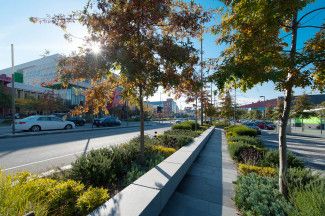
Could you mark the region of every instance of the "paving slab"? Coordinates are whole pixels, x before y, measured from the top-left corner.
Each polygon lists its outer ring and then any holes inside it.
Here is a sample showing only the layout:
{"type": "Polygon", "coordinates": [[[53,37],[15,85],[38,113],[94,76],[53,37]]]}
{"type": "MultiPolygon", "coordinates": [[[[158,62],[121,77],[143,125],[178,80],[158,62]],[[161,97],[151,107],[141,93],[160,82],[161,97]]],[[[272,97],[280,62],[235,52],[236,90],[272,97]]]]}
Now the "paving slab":
{"type": "Polygon", "coordinates": [[[224,136],[223,131],[216,128],[210,139],[207,143],[194,162],[174,193],[162,211],[160,216],[192,216],[196,215],[219,216],[223,215],[227,216],[238,215],[233,201],[234,191],[234,187],[233,183],[237,177],[237,172],[235,166],[230,158],[224,136]]]}

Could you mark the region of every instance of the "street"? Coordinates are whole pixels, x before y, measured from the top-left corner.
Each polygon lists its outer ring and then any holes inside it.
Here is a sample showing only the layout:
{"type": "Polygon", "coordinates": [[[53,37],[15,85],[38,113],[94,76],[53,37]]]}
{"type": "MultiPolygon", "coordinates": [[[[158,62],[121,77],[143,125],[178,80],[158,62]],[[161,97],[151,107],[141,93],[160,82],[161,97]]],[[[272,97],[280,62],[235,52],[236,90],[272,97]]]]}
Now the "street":
{"type": "MultiPolygon", "coordinates": [[[[132,128],[118,128],[111,130],[100,130],[88,131],[65,134],[52,134],[37,136],[21,137],[0,139],[0,168],[7,172],[30,171],[35,173],[39,173],[71,164],[79,155],[84,154],[92,149],[97,149],[103,147],[111,146],[127,142],[129,140],[139,135],[139,127],[134,127],[132,128]]],[[[159,134],[160,133],[171,128],[165,124],[164,125],[146,126],[145,134],[153,135],[156,130],[159,134]]]]}
{"type": "MultiPolygon", "coordinates": [[[[288,150],[294,152],[297,156],[303,160],[306,166],[319,171],[325,172],[325,138],[317,138],[298,136],[287,135],[287,142],[288,150]]],[[[277,149],[278,147],[278,135],[274,132],[267,131],[263,131],[261,137],[267,147],[277,149]]]]}

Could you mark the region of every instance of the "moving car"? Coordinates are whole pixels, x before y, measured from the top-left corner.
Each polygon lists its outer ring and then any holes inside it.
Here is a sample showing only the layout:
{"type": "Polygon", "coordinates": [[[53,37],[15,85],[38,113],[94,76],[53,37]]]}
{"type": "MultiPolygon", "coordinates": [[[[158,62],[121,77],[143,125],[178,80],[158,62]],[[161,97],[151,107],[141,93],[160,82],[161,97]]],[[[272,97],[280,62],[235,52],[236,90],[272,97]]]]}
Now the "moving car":
{"type": "Polygon", "coordinates": [[[95,119],[93,123],[93,125],[98,126],[96,127],[105,126],[103,127],[108,126],[119,126],[121,125],[121,121],[117,118],[119,117],[109,116],[108,117],[104,117],[99,119],[95,119]]]}
{"type": "Polygon", "coordinates": [[[19,130],[37,132],[43,130],[65,129],[70,129],[75,128],[75,124],[73,122],[69,121],[65,121],[57,117],[51,116],[37,115],[33,115],[35,116],[30,116],[26,118],[18,120],[15,121],[15,126],[16,130],[19,130]]]}
{"type": "Polygon", "coordinates": [[[75,125],[80,126],[81,126],[85,125],[86,121],[86,120],[81,117],[77,116],[71,116],[73,117],[69,117],[65,120],[70,121],[75,123],[75,125]]]}

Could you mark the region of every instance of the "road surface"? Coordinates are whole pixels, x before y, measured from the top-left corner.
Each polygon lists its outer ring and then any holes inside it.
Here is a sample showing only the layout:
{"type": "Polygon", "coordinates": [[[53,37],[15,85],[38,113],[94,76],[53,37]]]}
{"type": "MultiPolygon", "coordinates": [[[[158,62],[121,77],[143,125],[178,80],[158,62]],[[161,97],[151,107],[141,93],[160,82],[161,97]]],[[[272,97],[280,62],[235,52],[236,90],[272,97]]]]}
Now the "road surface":
{"type": "MultiPolygon", "coordinates": [[[[317,138],[297,136],[287,135],[287,143],[288,149],[296,154],[300,158],[304,161],[306,166],[319,171],[325,172],[325,138],[317,138]]],[[[278,134],[271,132],[267,131],[263,131],[261,137],[267,147],[272,148],[278,148],[278,134]]]]}
{"type": "MultiPolygon", "coordinates": [[[[51,134],[38,136],[20,137],[0,139],[0,168],[9,173],[21,171],[30,171],[35,173],[39,173],[71,164],[77,157],[93,149],[97,149],[103,147],[111,146],[127,142],[129,140],[139,135],[139,130],[138,126],[133,128],[119,128],[108,130],[101,130],[61,134],[51,134]]],[[[145,134],[153,135],[156,130],[159,133],[169,129],[169,126],[164,125],[146,126],[145,134]]]]}

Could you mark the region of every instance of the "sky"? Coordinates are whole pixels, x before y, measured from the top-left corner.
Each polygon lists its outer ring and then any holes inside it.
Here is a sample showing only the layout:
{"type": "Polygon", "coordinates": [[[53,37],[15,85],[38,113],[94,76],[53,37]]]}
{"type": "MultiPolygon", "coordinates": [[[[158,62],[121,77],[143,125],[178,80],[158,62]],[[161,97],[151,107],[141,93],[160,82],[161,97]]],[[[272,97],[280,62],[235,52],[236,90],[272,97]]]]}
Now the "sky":
{"type": "MultiPolygon", "coordinates": [[[[29,17],[33,16],[40,17],[44,17],[48,14],[56,14],[60,13],[65,14],[69,13],[70,11],[82,9],[87,0],[0,0],[0,70],[11,66],[10,44],[14,44],[15,54],[15,64],[19,64],[39,58],[48,50],[52,54],[58,53],[63,54],[68,54],[83,45],[83,41],[75,37],[71,43],[64,39],[64,32],[56,26],[49,24],[34,24],[29,21],[29,17]]],[[[245,104],[259,100],[261,95],[269,99],[275,98],[284,94],[274,90],[274,85],[271,83],[264,84],[255,86],[254,88],[244,93],[237,90],[237,104],[245,104]]],[[[216,36],[211,34],[205,34],[203,42],[204,59],[216,58],[225,47],[215,44],[216,36]]],[[[305,41],[316,33],[318,29],[307,28],[299,30],[298,35],[298,49],[300,49],[305,41]]],[[[317,25],[325,21],[325,13],[324,10],[309,16],[305,20],[306,24],[317,25]]],[[[69,25],[68,32],[80,38],[87,35],[87,30],[82,26],[78,24],[69,25]]],[[[196,0],[196,2],[201,4],[205,9],[222,7],[223,5],[220,1],[214,0],[196,0]]],[[[317,0],[308,6],[299,14],[303,14],[316,8],[325,6],[325,0],[317,0]]],[[[162,88],[153,96],[148,99],[152,101],[160,101],[160,94],[163,101],[170,96],[164,93],[162,88]]],[[[304,92],[310,94],[314,94],[319,93],[308,89],[295,89],[295,94],[298,95],[304,92]]],[[[185,103],[185,97],[176,101],[180,107],[191,106],[185,103]]],[[[217,16],[209,25],[220,22],[220,17],[217,16]]],[[[195,42],[195,46],[199,47],[199,43],[195,42]]]]}

